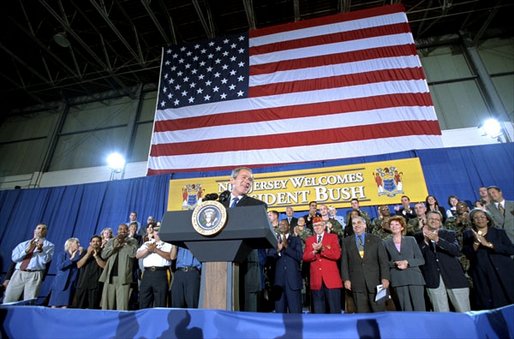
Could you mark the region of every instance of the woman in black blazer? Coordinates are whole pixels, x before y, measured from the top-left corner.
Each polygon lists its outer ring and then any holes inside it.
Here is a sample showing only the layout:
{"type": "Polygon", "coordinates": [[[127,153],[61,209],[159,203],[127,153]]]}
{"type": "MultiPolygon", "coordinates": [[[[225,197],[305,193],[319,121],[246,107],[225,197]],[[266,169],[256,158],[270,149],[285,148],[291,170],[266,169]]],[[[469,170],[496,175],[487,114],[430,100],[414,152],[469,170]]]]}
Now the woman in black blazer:
{"type": "Polygon", "coordinates": [[[470,274],[473,280],[475,292],[475,306],[479,309],[490,309],[512,304],[514,303],[514,262],[511,256],[514,255],[514,246],[506,234],[504,230],[495,228],[492,218],[488,212],[479,209],[475,209],[470,212],[470,219],[472,224],[472,228],[465,231],[463,237],[463,251],[470,261],[470,274]]]}

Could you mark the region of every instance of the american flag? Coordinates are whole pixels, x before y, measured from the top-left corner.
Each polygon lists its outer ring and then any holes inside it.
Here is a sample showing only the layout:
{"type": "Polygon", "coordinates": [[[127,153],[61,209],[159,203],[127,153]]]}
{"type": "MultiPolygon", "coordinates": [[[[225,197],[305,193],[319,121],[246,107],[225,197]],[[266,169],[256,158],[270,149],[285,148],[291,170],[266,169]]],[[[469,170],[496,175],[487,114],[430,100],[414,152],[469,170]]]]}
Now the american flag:
{"type": "Polygon", "coordinates": [[[406,150],[442,147],[441,133],[425,77],[403,7],[399,4],[270,27],[205,41],[164,48],[157,105],[148,165],[148,175],[175,172],[227,169],[242,165],[254,167],[382,154],[406,150]]]}

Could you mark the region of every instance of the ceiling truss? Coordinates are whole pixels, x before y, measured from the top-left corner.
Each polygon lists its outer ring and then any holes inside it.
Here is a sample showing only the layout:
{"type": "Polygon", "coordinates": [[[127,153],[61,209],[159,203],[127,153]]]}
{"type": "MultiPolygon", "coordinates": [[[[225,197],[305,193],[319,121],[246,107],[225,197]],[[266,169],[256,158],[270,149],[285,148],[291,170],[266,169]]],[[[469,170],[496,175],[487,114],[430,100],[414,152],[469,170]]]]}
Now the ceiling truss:
{"type": "Polygon", "coordinates": [[[1,82],[0,92],[5,103],[2,116],[25,106],[68,100],[75,97],[110,91],[117,91],[125,95],[135,95],[134,88],[142,84],[157,84],[162,48],[167,45],[199,40],[277,24],[303,20],[319,16],[353,11],[388,4],[401,3],[405,6],[415,39],[421,40],[439,36],[464,34],[477,46],[485,38],[493,36],[512,37],[513,27],[510,16],[506,14],[512,12],[514,2],[507,0],[298,0],[90,0],[54,0],[41,0],[30,2],[20,0],[16,1],[2,1],[0,25],[4,26],[0,33],[0,77],[5,80],[1,82]],[[55,34],[62,34],[70,43],[63,48],[54,41],[55,34]]]}

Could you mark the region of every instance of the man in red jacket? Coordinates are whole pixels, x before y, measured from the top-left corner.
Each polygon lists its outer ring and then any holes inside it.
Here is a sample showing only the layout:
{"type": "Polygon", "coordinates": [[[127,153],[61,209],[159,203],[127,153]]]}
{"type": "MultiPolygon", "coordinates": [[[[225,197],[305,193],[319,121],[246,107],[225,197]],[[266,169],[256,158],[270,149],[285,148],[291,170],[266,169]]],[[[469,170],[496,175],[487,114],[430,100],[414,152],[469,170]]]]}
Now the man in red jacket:
{"type": "Polygon", "coordinates": [[[328,307],[328,313],[341,313],[341,294],[342,282],[337,262],[341,256],[341,250],[337,235],[332,233],[325,232],[326,222],[320,217],[313,217],[313,223],[314,235],[306,239],[306,243],[303,258],[304,262],[310,262],[310,287],[312,292],[313,306],[314,313],[327,313],[327,305],[328,307]]]}

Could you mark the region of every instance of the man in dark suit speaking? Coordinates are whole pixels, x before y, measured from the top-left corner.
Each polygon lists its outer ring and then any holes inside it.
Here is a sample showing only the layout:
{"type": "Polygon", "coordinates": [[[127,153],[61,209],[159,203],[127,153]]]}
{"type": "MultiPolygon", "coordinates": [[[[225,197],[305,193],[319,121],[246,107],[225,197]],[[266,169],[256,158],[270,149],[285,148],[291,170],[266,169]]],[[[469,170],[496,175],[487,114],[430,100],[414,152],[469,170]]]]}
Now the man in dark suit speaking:
{"type": "MultiPolygon", "coordinates": [[[[244,262],[240,264],[240,294],[240,298],[241,310],[255,312],[260,310],[259,303],[264,283],[263,266],[266,259],[266,251],[260,250],[252,250],[244,262]]],[[[242,167],[238,167],[231,172],[230,182],[232,189],[230,194],[230,198],[222,202],[225,207],[230,208],[248,206],[264,205],[267,209],[267,205],[262,201],[248,196],[247,194],[253,186],[253,174],[251,168],[242,167]]]]}

